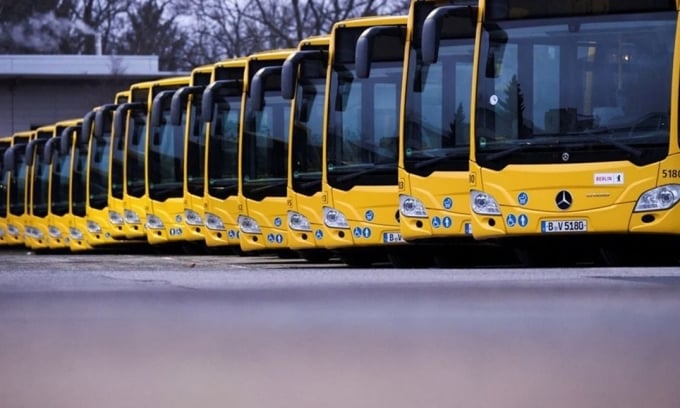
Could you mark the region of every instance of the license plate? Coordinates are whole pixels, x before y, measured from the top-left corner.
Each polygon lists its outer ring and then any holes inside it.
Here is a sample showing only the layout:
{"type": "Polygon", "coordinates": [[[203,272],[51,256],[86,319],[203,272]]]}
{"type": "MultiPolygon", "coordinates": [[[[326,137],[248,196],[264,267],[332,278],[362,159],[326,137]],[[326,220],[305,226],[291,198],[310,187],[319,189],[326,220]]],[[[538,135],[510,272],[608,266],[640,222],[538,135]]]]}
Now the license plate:
{"type": "Polygon", "coordinates": [[[383,234],[383,242],[386,243],[396,243],[405,242],[399,232],[386,232],[384,233],[383,234]]]}
{"type": "Polygon", "coordinates": [[[582,232],[587,231],[587,221],[580,219],[578,220],[547,220],[541,221],[541,232],[546,233],[578,232],[582,232]]]}

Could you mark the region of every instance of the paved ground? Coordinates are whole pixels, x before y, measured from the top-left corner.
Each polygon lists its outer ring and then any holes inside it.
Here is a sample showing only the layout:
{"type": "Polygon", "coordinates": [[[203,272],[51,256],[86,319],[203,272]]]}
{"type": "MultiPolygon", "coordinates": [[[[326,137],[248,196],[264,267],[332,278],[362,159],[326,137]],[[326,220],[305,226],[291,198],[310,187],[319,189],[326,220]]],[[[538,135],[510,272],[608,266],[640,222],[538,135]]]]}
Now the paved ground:
{"type": "Polygon", "coordinates": [[[633,407],[678,408],[680,396],[680,268],[480,269],[351,269],[338,264],[322,265],[263,257],[117,255],[28,255],[23,251],[0,251],[0,406],[4,407],[333,407],[633,407]]]}

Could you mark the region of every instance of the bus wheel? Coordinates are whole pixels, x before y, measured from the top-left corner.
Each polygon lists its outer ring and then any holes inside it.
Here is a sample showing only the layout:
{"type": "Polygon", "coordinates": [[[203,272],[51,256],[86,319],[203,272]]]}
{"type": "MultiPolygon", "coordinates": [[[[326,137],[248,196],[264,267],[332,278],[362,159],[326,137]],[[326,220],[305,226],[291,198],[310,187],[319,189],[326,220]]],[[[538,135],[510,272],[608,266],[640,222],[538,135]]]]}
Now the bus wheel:
{"type": "Polygon", "coordinates": [[[299,255],[305,260],[311,263],[325,263],[329,261],[332,255],[331,251],[324,249],[309,249],[307,250],[302,250],[298,251],[299,255]]]}
{"type": "Polygon", "coordinates": [[[525,267],[552,267],[561,266],[562,264],[559,254],[549,251],[544,248],[538,249],[521,247],[523,248],[515,248],[515,254],[521,265],[525,267]]]}
{"type": "Polygon", "coordinates": [[[393,267],[400,268],[427,268],[434,265],[434,259],[432,254],[422,248],[419,254],[416,250],[409,251],[404,248],[398,248],[388,253],[388,258],[393,267]]]}

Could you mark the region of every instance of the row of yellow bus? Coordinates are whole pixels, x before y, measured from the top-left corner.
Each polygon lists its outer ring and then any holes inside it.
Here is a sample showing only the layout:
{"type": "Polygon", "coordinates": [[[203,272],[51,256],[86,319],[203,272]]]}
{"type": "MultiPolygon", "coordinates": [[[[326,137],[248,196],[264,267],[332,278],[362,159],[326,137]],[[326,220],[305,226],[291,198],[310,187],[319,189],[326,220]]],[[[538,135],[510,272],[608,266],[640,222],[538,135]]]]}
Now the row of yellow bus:
{"type": "Polygon", "coordinates": [[[337,22],[329,35],[306,39],[295,49],[268,51],[195,68],[189,76],[137,83],[115,95],[115,99],[78,118],[1,138],[3,176],[0,221],[0,242],[40,250],[64,248],[77,251],[141,242],[160,247],[181,244],[184,248],[233,249],[245,252],[296,253],[309,260],[322,261],[338,255],[348,265],[364,265],[387,260],[398,266],[487,263],[511,253],[527,265],[589,262],[658,264],[676,261],[680,222],[680,145],[678,127],[680,76],[678,18],[679,0],[479,0],[413,0],[408,16],[370,17],[337,22]]]}

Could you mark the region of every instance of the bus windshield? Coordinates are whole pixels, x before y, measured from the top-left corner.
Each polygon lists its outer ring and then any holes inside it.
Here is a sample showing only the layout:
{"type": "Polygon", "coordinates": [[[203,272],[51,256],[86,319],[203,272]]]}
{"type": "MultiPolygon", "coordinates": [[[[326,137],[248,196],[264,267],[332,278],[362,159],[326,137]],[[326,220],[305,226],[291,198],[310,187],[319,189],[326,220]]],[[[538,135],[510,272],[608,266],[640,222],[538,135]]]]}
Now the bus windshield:
{"type": "Polygon", "coordinates": [[[86,144],[77,146],[74,152],[72,173],[71,178],[71,210],[73,215],[81,217],[86,216],[86,199],[87,167],[87,160],[88,150],[86,144]]]}
{"type": "Polygon", "coordinates": [[[66,154],[60,154],[60,152],[55,152],[52,164],[52,172],[50,206],[51,213],[55,215],[62,216],[68,212],[69,202],[69,184],[70,174],[71,150],[66,154]]]}
{"type": "Polygon", "coordinates": [[[512,163],[521,164],[608,161],[628,160],[637,165],[648,164],[662,159],[668,151],[671,80],[676,22],[676,12],[652,12],[654,13],[618,14],[486,22],[482,31],[479,66],[475,131],[476,161],[482,166],[498,170],[512,163]]]}
{"type": "Polygon", "coordinates": [[[100,138],[93,137],[91,141],[91,148],[89,168],[89,205],[93,208],[103,210],[107,205],[108,201],[108,197],[110,142],[110,136],[100,138]]]}
{"type": "MultiPolygon", "coordinates": [[[[125,166],[124,168],[125,150],[125,139],[124,135],[112,134],[111,147],[111,163],[110,167],[111,177],[111,196],[118,199],[123,199],[124,187],[124,174],[125,166]]],[[[101,160],[107,160],[104,152],[101,160]]]]}
{"type": "Polygon", "coordinates": [[[405,168],[408,172],[424,176],[436,171],[467,171],[469,162],[469,143],[470,101],[474,37],[474,28],[471,24],[471,37],[462,39],[441,38],[438,61],[433,64],[423,64],[418,48],[411,48],[407,79],[405,115],[405,138],[403,155],[405,168]]]}
{"type": "Polygon", "coordinates": [[[354,64],[334,64],[331,75],[330,104],[328,113],[327,154],[327,167],[328,181],[331,186],[345,190],[359,184],[368,185],[397,185],[398,133],[398,120],[402,73],[402,60],[373,63],[369,78],[362,79],[354,76],[354,64]]]}
{"type": "Polygon", "coordinates": [[[25,158],[25,151],[26,145],[16,145],[13,149],[15,160],[14,167],[11,171],[10,187],[9,208],[11,215],[18,216],[25,214],[26,183],[27,169],[25,158]]]}
{"type": "Polygon", "coordinates": [[[146,142],[146,113],[134,110],[130,112],[130,118],[128,122],[127,136],[126,165],[125,171],[126,183],[126,192],[132,196],[137,197],[142,197],[145,192],[145,164],[146,142]]]}
{"type": "Polygon", "coordinates": [[[307,195],[312,195],[317,192],[321,191],[322,167],[323,117],[324,113],[325,83],[325,69],[322,61],[310,61],[305,64],[312,64],[319,65],[318,75],[314,77],[305,76],[306,72],[312,69],[305,70],[306,66],[302,65],[302,74],[296,90],[292,143],[291,147],[292,153],[292,185],[295,192],[307,195]]]}
{"type": "Polygon", "coordinates": [[[7,191],[8,181],[7,183],[8,172],[4,172],[4,164],[3,160],[5,151],[9,148],[9,143],[4,144],[0,144],[0,169],[2,169],[2,174],[0,177],[0,217],[6,217],[7,213],[7,191]]]}
{"type": "Polygon", "coordinates": [[[209,194],[214,197],[222,199],[238,194],[238,146],[241,105],[241,94],[230,95],[231,91],[225,88],[218,91],[215,100],[213,120],[210,124],[210,134],[207,169],[209,194]]]}
{"type": "Polygon", "coordinates": [[[44,156],[44,144],[40,144],[36,148],[35,158],[33,168],[32,210],[32,215],[40,217],[45,217],[48,213],[49,176],[50,172],[49,164],[45,163],[44,156]]]}
{"type": "Polygon", "coordinates": [[[243,152],[243,191],[245,196],[250,199],[259,200],[266,196],[286,197],[288,129],[291,103],[282,97],[279,91],[269,90],[264,93],[264,102],[262,110],[248,112],[244,125],[243,152]]]}
{"type": "Polygon", "coordinates": [[[172,125],[170,121],[170,115],[171,97],[164,97],[161,103],[161,122],[158,127],[151,128],[151,139],[149,145],[148,167],[149,181],[149,192],[150,198],[161,201],[173,197],[182,197],[183,193],[184,127],[186,120],[186,112],[182,110],[181,124],[177,126],[172,125]]]}
{"type": "Polygon", "coordinates": [[[187,159],[187,190],[192,194],[196,196],[203,196],[204,189],[205,147],[205,123],[201,120],[201,100],[200,95],[191,97],[188,127],[189,129],[187,149],[186,155],[187,159]]]}

